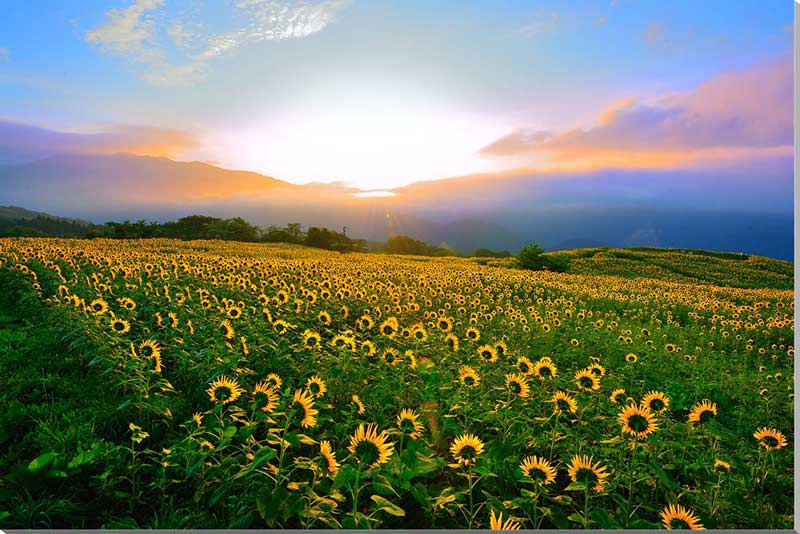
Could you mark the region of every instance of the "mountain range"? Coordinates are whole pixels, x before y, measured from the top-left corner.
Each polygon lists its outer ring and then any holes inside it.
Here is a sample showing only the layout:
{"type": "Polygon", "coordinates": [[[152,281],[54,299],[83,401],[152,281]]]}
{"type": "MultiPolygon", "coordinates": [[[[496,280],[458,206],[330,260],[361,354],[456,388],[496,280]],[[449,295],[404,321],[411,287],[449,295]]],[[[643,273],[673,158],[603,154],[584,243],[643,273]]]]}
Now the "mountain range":
{"type": "Polygon", "coordinates": [[[117,154],[60,154],[28,162],[0,166],[0,204],[13,204],[95,222],[148,219],[164,221],[195,213],[224,217],[242,216],[253,224],[268,226],[295,222],[346,230],[349,235],[370,240],[385,240],[390,234],[404,234],[466,252],[481,247],[514,250],[534,240],[549,249],[573,248],[575,244],[622,246],[636,245],[682,247],[749,252],[784,259],[793,258],[792,200],[784,197],[786,175],[791,180],[791,160],[776,169],[760,169],[765,178],[761,182],[750,180],[753,170],[726,171],[724,180],[710,171],[659,172],[655,171],[606,170],[589,173],[518,173],[503,177],[471,176],[416,183],[388,191],[388,196],[358,198],[359,190],[340,183],[297,185],[258,173],[224,169],[207,163],[174,161],[167,158],[117,154]],[[724,194],[725,210],[715,203],[724,194]]]}

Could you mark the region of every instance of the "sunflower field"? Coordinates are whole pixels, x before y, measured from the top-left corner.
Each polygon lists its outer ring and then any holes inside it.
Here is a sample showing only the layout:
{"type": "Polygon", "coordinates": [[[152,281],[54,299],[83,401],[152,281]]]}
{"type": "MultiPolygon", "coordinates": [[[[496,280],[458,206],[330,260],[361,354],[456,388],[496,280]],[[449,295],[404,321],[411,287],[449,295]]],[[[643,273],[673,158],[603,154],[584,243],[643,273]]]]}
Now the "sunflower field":
{"type": "Polygon", "coordinates": [[[791,528],[793,521],[793,426],[794,290],[726,287],[648,278],[521,271],[459,259],[335,253],[295,246],[206,241],[33,239],[0,239],[0,331],[4,412],[0,419],[0,528],[527,528],[791,528]]]}

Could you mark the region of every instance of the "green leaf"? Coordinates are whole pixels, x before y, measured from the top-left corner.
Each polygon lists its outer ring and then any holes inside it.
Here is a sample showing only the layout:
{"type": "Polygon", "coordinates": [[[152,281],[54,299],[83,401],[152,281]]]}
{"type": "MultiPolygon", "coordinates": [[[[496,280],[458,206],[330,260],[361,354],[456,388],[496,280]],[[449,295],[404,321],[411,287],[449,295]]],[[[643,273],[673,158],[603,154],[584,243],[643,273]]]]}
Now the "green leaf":
{"type": "Polygon", "coordinates": [[[233,437],[237,432],[238,428],[234,426],[229,426],[224,429],[223,434],[223,439],[229,439],[233,437]]]}
{"type": "Polygon", "coordinates": [[[35,459],[30,462],[28,466],[28,470],[32,472],[38,472],[38,471],[52,463],[59,454],[60,453],[54,452],[48,452],[41,455],[35,459]]]}
{"type": "Polygon", "coordinates": [[[584,491],[587,489],[587,485],[585,483],[579,482],[571,482],[565,489],[565,491],[584,491]]]}
{"type": "Polygon", "coordinates": [[[378,495],[372,495],[371,498],[378,506],[377,509],[398,517],[402,517],[405,516],[405,512],[403,509],[384,498],[378,495]]]}

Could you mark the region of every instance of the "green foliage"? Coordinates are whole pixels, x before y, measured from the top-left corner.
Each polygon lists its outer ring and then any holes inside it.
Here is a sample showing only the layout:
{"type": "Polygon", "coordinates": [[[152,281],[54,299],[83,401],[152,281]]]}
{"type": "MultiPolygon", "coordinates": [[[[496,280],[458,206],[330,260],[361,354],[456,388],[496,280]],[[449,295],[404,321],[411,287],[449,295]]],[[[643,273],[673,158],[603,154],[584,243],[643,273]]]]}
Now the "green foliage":
{"type": "Polygon", "coordinates": [[[566,272],[569,268],[569,261],[565,258],[559,256],[545,255],[545,250],[537,244],[532,244],[521,248],[515,257],[517,265],[523,269],[540,271],[541,270],[556,272],[566,272]]]}
{"type": "Polygon", "coordinates": [[[429,256],[446,256],[455,255],[455,253],[447,248],[434,246],[419,240],[403,235],[396,235],[390,237],[387,242],[376,249],[377,251],[391,254],[429,256]]]}

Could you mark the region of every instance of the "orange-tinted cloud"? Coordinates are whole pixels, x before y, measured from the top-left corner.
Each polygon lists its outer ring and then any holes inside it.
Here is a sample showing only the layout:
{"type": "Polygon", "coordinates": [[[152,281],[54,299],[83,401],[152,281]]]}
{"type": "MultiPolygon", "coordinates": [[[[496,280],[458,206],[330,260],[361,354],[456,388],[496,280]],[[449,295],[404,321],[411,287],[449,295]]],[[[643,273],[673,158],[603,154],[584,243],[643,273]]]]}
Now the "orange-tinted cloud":
{"type": "Polygon", "coordinates": [[[15,162],[42,158],[57,154],[98,154],[129,153],[137,155],[160,156],[174,158],[186,150],[200,146],[200,142],[195,134],[185,131],[145,126],[115,126],[99,133],[78,133],[55,131],[26,124],[0,120],[0,161],[15,162]]]}
{"type": "Polygon", "coordinates": [[[649,103],[628,99],[614,103],[601,113],[594,125],[550,134],[537,130],[518,130],[484,147],[479,153],[488,157],[521,156],[547,156],[551,165],[564,165],[570,167],[624,166],[660,167],[754,154],[774,152],[784,153],[793,146],[793,69],[791,57],[783,57],[776,60],[758,64],[744,71],[728,72],[709,79],[694,90],[663,96],[649,103]]]}

